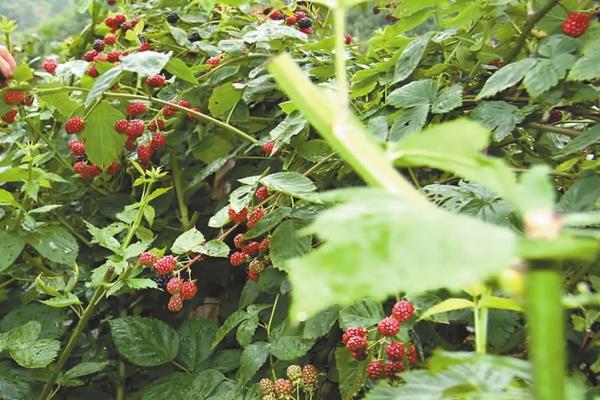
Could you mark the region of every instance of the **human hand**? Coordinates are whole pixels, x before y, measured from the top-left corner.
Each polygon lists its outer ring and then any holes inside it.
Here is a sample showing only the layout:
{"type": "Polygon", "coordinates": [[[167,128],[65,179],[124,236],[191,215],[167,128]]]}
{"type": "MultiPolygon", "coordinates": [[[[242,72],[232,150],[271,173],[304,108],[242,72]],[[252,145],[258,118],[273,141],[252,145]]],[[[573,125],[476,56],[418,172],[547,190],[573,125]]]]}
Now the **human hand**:
{"type": "Polygon", "coordinates": [[[14,71],[16,67],[16,63],[13,57],[5,47],[0,46],[0,76],[4,76],[6,78],[12,78],[14,71]]]}

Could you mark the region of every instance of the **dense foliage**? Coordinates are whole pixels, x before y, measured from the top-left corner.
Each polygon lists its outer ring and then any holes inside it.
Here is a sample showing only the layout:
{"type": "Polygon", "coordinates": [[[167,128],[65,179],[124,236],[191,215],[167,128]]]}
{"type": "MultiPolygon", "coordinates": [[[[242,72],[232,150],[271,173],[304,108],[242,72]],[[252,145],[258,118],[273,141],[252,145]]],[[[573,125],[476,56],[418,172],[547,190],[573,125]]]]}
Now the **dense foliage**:
{"type": "MultiPolygon", "coordinates": [[[[90,19],[88,27],[59,46],[57,57],[38,54],[23,55],[14,77],[0,93],[0,399],[343,399],[594,399],[600,365],[597,338],[600,273],[597,266],[600,187],[595,153],[599,139],[600,26],[591,1],[445,0],[378,2],[373,10],[355,1],[278,4],[168,0],[130,1],[80,0],[78,9],[90,19]],[[361,25],[360,13],[375,12],[390,23],[359,44],[345,30],[345,15],[351,5],[356,28],[361,25]]],[[[14,24],[5,18],[0,27],[8,47],[13,47],[14,24]]]]}

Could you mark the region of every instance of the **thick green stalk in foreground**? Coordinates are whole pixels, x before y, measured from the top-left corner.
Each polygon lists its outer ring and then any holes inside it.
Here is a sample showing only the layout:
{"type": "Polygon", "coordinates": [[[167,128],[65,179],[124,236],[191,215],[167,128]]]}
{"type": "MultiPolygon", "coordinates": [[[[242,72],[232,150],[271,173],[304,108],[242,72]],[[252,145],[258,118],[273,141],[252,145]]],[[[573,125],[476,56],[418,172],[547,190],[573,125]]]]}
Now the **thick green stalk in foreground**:
{"type": "Polygon", "coordinates": [[[565,348],[564,317],[561,301],[563,289],[560,271],[553,270],[540,265],[534,265],[526,277],[526,313],[528,326],[530,359],[533,366],[535,400],[565,400],[565,348]]]}

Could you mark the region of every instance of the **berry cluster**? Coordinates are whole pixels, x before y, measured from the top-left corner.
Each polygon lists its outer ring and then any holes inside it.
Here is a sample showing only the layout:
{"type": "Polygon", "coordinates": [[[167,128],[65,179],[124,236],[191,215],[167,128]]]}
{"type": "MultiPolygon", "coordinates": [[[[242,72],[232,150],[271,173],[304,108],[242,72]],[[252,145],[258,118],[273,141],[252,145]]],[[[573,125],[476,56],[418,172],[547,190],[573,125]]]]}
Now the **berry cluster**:
{"type": "Polygon", "coordinates": [[[302,393],[307,398],[312,398],[318,382],[318,372],[315,366],[311,364],[307,364],[302,367],[298,365],[290,365],[286,370],[287,379],[281,378],[274,380],[264,378],[260,380],[259,385],[261,396],[261,400],[300,400],[302,393]]]}
{"type": "Polygon", "coordinates": [[[4,114],[0,116],[3,122],[7,124],[11,124],[15,122],[18,114],[18,110],[16,107],[20,105],[29,106],[33,103],[33,98],[25,94],[24,92],[16,90],[7,90],[2,94],[3,101],[7,104],[15,107],[11,109],[4,114]]]}
{"type": "MultiPolygon", "coordinates": [[[[258,281],[261,273],[267,268],[269,261],[267,256],[269,249],[269,239],[266,238],[261,241],[246,241],[243,233],[239,233],[234,238],[234,245],[238,250],[233,252],[230,256],[230,264],[236,267],[248,263],[247,270],[248,278],[254,281],[258,281]]],[[[262,216],[264,212],[262,208],[257,208],[249,217],[246,226],[251,227],[251,218],[258,218],[258,214],[262,216]],[[256,210],[261,210],[257,214],[256,210]]],[[[240,217],[247,213],[247,208],[238,213],[230,209],[230,216],[232,220],[242,218],[240,217]]]]}
{"type": "MultiPolygon", "coordinates": [[[[302,11],[297,11],[292,15],[286,17],[285,22],[287,25],[294,26],[298,26],[300,31],[306,34],[313,34],[313,22],[311,18],[307,17],[306,13],[302,11]]],[[[271,12],[270,17],[273,19],[281,19],[283,16],[280,18],[273,18],[273,13],[279,12],[281,15],[281,11],[276,10],[271,12]]]]}
{"type": "Polygon", "coordinates": [[[342,340],[346,348],[350,350],[354,359],[361,361],[369,359],[366,371],[369,378],[373,380],[377,380],[386,378],[392,381],[396,379],[396,374],[404,371],[408,366],[416,363],[418,357],[416,348],[413,343],[407,345],[395,339],[400,330],[401,324],[411,319],[414,313],[414,305],[406,300],[401,300],[394,305],[391,315],[378,322],[376,329],[369,339],[369,331],[363,327],[350,327],[343,333],[342,340]],[[385,353],[385,361],[381,356],[385,353]]]}
{"type": "Polygon", "coordinates": [[[183,280],[175,270],[178,263],[177,259],[171,255],[167,255],[159,258],[151,252],[142,252],[138,259],[138,263],[147,267],[153,268],[158,276],[154,278],[159,288],[163,289],[171,295],[167,306],[169,311],[176,312],[182,309],[184,301],[193,299],[198,291],[196,282],[193,280],[183,280]]]}

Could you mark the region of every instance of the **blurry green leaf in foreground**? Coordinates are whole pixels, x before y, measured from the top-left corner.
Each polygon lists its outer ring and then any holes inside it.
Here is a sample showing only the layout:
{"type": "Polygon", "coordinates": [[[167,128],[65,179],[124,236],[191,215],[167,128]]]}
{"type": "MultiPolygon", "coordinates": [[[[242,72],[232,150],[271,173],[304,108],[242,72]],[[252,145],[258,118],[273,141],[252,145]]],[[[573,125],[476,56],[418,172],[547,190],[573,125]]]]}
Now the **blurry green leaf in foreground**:
{"type": "Polygon", "coordinates": [[[443,287],[460,288],[485,278],[511,265],[515,258],[516,250],[516,238],[512,231],[467,216],[453,214],[430,206],[404,202],[397,197],[376,189],[354,190],[345,203],[323,213],[306,231],[317,235],[326,242],[306,257],[290,260],[288,268],[293,286],[293,318],[302,319],[334,304],[348,305],[364,297],[383,299],[400,291],[418,293],[443,287]]]}

